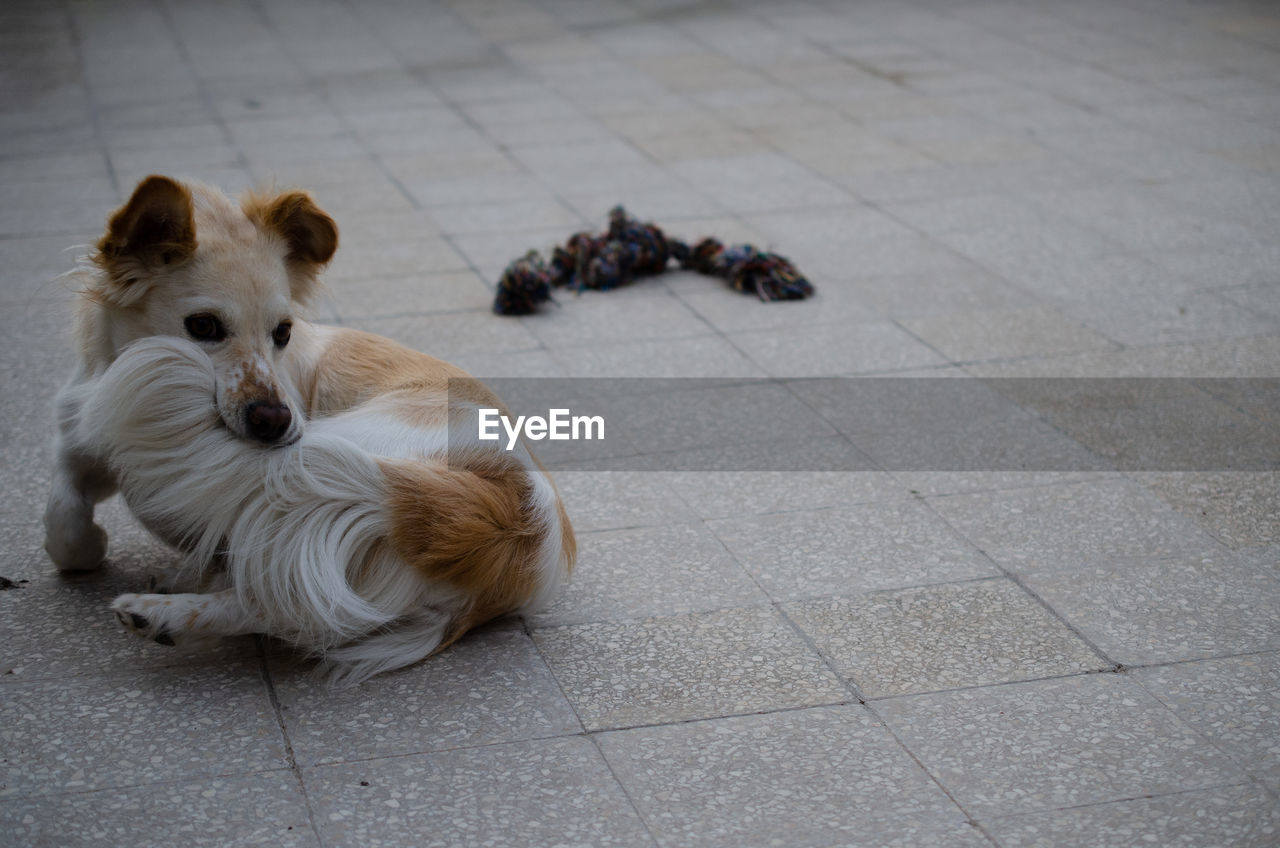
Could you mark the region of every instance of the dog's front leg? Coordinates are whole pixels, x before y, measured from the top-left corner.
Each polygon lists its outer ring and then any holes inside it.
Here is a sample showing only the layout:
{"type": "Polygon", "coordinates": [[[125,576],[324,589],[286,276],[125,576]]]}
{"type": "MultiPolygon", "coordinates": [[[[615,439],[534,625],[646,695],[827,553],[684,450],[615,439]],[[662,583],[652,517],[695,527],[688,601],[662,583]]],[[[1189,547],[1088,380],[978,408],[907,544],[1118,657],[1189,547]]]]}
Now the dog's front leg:
{"type": "Polygon", "coordinates": [[[235,590],[228,589],[205,594],[124,594],[117,597],[111,607],[124,627],[135,634],[164,645],[192,643],[215,638],[264,632],[266,622],[261,612],[242,604],[235,590]]]}
{"type": "Polygon", "coordinates": [[[46,534],[45,549],[56,566],[63,571],[86,571],[98,568],[106,558],[107,534],[93,519],[95,504],[115,493],[117,487],[114,477],[104,463],[90,456],[59,446],[53,472],[52,488],[44,516],[46,534]]]}

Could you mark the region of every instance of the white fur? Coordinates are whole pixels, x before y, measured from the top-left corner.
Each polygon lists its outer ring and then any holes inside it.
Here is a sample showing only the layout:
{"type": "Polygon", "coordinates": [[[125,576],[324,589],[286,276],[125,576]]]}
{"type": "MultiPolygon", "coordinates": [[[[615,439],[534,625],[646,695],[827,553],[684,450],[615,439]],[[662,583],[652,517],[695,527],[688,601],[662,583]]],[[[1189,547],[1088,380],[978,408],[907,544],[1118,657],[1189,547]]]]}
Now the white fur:
{"type": "MultiPolygon", "coordinates": [[[[76,420],[68,439],[82,455],[103,458],[135,514],[146,526],[186,551],[190,578],[203,579],[213,567],[224,567],[231,589],[218,595],[125,595],[113,607],[130,630],[177,639],[251,632],[271,633],[326,658],[337,681],[350,684],[426,657],[439,644],[449,621],[468,601],[459,591],[428,581],[396,559],[386,542],[385,483],[374,456],[440,456],[448,438],[444,433],[405,426],[369,407],[307,422],[295,443],[269,448],[236,437],[223,424],[213,402],[217,383],[209,357],[195,344],[176,338],[152,337],[131,344],[100,377],[75,390],[76,420]],[[145,626],[131,626],[132,615],[140,616],[145,626]],[[193,625],[179,626],[197,609],[193,625]]],[[[543,600],[559,581],[563,561],[554,491],[541,473],[533,470],[534,508],[552,523],[538,566],[545,576],[538,600],[543,600]]]]}
{"type": "MultiPolygon", "coordinates": [[[[485,617],[507,612],[512,604],[543,602],[571,568],[573,542],[553,486],[522,444],[518,450],[525,474],[505,476],[503,486],[529,486],[522,519],[544,534],[534,565],[538,580],[524,581],[526,562],[471,575],[492,585],[477,585],[444,570],[433,582],[431,551],[395,549],[395,543],[430,547],[402,517],[429,496],[425,491],[389,493],[382,462],[443,464],[467,429],[456,421],[475,412],[429,387],[461,373],[444,363],[356,331],[312,325],[295,314],[315,290],[317,273],[337,250],[337,226],[302,192],[247,196],[237,203],[211,187],[153,176],[142,181],[126,205],[112,215],[92,262],[85,266],[76,329],[80,365],[58,396],[53,487],[45,514],[46,550],[60,570],[88,571],[104,563],[108,536],[93,520],[95,504],[119,490],[148,529],[186,554],[184,567],[165,585],[199,588],[204,594],[127,594],[112,605],[125,628],[165,644],[252,632],[282,637],[325,658],[338,679],[349,682],[416,661],[485,617]],[[359,350],[357,368],[348,373],[344,354],[359,350]],[[392,539],[391,516],[400,516],[399,537],[392,539]]],[[[468,451],[498,449],[469,438],[468,451]]]]}

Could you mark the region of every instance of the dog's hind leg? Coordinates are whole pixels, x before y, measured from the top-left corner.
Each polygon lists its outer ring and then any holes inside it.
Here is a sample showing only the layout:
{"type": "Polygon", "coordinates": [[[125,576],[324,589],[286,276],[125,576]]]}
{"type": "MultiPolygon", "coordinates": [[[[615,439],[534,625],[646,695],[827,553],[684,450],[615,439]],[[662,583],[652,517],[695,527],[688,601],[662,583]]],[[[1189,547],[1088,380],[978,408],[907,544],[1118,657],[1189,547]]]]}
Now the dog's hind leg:
{"type": "Polygon", "coordinates": [[[265,629],[265,620],[261,613],[244,605],[234,590],[230,589],[206,594],[123,594],[116,598],[111,607],[121,624],[129,631],[164,645],[173,645],[198,642],[223,637],[259,633],[265,629]]]}

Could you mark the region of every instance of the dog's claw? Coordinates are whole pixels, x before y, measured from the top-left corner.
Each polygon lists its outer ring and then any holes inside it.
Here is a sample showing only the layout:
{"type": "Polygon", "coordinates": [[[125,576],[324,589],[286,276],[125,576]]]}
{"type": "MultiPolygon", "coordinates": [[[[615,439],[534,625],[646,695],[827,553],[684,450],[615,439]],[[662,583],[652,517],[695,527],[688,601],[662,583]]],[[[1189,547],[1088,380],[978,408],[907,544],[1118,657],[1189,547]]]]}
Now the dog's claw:
{"type": "Polygon", "coordinates": [[[162,630],[153,637],[154,641],[161,645],[173,647],[175,643],[174,639],[170,636],[168,632],[162,630]]]}
{"type": "Polygon", "coordinates": [[[150,624],[149,620],[142,616],[131,612],[129,614],[133,628],[140,630],[145,630],[149,628],[150,624]]]}

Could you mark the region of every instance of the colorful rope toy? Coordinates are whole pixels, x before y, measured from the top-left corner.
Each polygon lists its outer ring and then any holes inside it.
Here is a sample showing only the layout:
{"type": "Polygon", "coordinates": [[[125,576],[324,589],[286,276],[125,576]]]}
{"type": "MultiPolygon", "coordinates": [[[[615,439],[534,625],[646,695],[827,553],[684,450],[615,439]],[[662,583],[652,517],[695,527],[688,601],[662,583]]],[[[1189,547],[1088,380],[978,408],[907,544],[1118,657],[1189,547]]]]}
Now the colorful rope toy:
{"type": "Polygon", "coordinates": [[[668,237],[655,225],[632,219],[620,205],[609,211],[609,231],[596,235],[584,231],[571,236],[564,246],[555,247],[548,262],[535,250],[509,264],[499,280],[493,312],[509,315],[531,314],[540,303],[550,300],[553,288],[568,287],[579,292],[585,289],[606,290],[631,283],[636,279],[663,273],[673,257],[681,268],[724,279],[738,292],[755,294],[763,301],[803,299],[813,294],[814,288],[785,257],[761,251],[749,244],[727,247],[710,237],[692,246],[668,237]]]}

